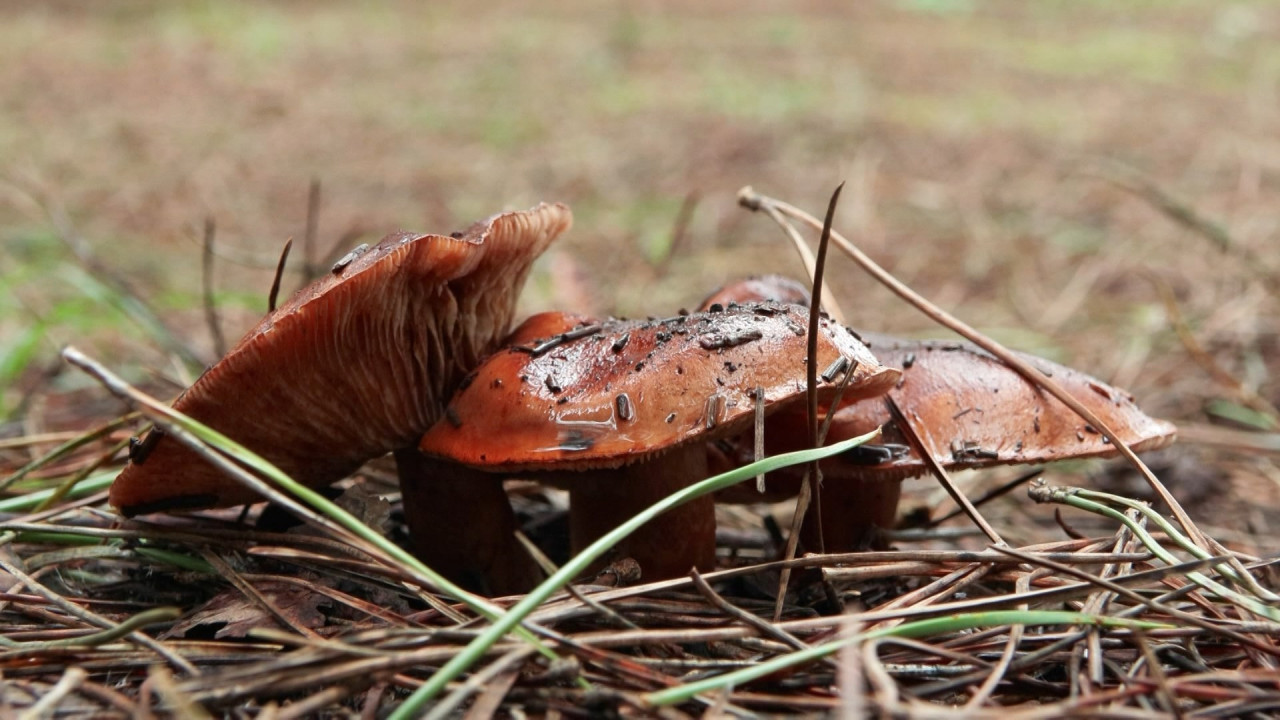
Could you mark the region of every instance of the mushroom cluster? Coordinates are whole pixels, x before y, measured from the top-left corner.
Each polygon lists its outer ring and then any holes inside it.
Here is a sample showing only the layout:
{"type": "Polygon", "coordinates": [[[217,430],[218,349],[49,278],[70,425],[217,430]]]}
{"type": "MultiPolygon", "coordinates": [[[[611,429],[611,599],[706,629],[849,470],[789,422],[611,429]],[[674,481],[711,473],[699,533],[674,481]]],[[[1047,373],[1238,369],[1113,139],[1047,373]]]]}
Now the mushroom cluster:
{"type": "MultiPolygon", "coordinates": [[[[802,538],[807,547],[819,547],[816,528],[822,527],[822,547],[829,552],[850,552],[879,542],[873,530],[893,528],[902,480],[929,471],[900,422],[905,422],[943,469],[957,470],[1116,455],[1108,440],[1071,410],[994,357],[970,343],[903,339],[881,334],[859,334],[881,362],[902,370],[900,379],[884,398],[865,400],[846,398],[833,410],[826,442],[837,442],[883,428],[878,442],[822,461],[821,522],[806,521],[802,538]],[[896,405],[903,417],[895,417],[887,401],[896,405]]],[[[1153,450],[1172,443],[1177,428],[1142,412],[1128,393],[1078,371],[1041,358],[1018,353],[1078,399],[1135,451],[1153,450]]],[[[727,284],[703,304],[770,300],[808,304],[808,290],[793,280],[773,275],[727,284]]],[[[805,415],[788,410],[769,419],[765,432],[766,449],[770,454],[808,447],[805,415]]],[[[797,472],[782,471],[769,476],[765,497],[741,485],[720,494],[725,502],[756,502],[796,495],[801,480],[797,472]]],[[[751,439],[741,437],[709,446],[712,468],[721,469],[750,461],[751,439]]]]}
{"type": "MultiPolygon", "coordinates": [[[[469,590],[494,595],[522,592],[538,581],[541,572],[516,539],[516,520],[502,486],[504,478],[519,475],[569,487],[571,545],[580,550],[641,509],[718,469],[750,461],[742,433],[763,412],[767,447],[773,452],[806,447],[805,416],[796,401],[804,396],[809,335],[808,289],[777,276],[741,281],[708,298],[697,312],[644,321],[600,320],[557,311],[535,315],[508,334],[518,295],[533,261],[573,220],[565,205],[545,203],[529,211],[500,214],[453,235],[392,234],[370,249],[362,246],[265,318],[174,402],[175,408],[235,439],[310,487],[330,484],[389,451],[397,459],[406,516],[417,555],[435,569],[469,590]]],[[[868,529],[893,523],[900,479],[924,471],[881,400],[886,394],[907,413],[933,454],[949,449],[943,464],[964,467],[1108,454],[1111,449],[1073,414],[991,357],[968,346],[862,338],[824,315],[817,322],[818,398],[834,414],[830,439],[843,439],[885,425],[885,442],[826,462],[822,525],[828,550],[859,547],[868,529]]],[[[109,501],[125,515],[241,504],[260,499],[173,440],[154,430],[131,448],[130,460],[111,488],[109,501]]],[[[667,512],[636,532],[616,550],[638,561],[647,579],[671,577],[715,565],[713,499],[703,498],[667,512]]],[[[1173,427],[1142,415],[1126,394],[1069,369],[1041,362],[1139,450],[1171,441],[1173,427]]],[[[795,492],[799,478],[781,472],[770,480],[774,494],[795,492]]]]}

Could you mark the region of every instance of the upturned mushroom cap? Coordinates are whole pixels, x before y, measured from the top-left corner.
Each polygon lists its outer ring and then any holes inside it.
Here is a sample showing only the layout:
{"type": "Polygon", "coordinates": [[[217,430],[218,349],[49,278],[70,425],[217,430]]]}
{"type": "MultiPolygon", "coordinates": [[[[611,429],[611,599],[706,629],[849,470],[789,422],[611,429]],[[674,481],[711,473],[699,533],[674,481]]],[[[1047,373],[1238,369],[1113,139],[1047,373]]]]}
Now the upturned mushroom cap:
{"type": "MultiPolygon", "coordinates": [[[[371,458],[413,443],[440,415],[445,400],[465,374],[496,347],[509,328],[516,300],[533,260],[573,222],[566,206],[542,204],[530,211],[499,214],[451,236],[396,233],[362,252],[353,252],[267,317],[177,399],[174,407],[258,452],[297,480],[316,487],[337,480],[371,458]]],[[[111,487],[110,502],[127,515],[167,509],[234,505],[259,499],[169,437],[150,436],[111,487]]]]}
{"type": "MultiPolygon", "coordinates": [[[[420,447],[426,454],[493,471],[522,471],[572,467],[581,469],[619,467],[692,441],[737,432],[754,420],[756,387],[761,388],[770,411],[780,400],[803,397],[808,316],[804,308],[774,303],[738,305],[728,310],[646,321],[610,321],[578,328],[548,341],[499,351],[484,362],[454,397],[443,419],[423,437],[420,447]]],[[[881,366],[850,331],[824,317],[820,322],[818,358],[820,396],[831,396],[843,372],[853,372],[844,396],[858,399],[881,394],[896,382],[898,371],[881,366]]]]}

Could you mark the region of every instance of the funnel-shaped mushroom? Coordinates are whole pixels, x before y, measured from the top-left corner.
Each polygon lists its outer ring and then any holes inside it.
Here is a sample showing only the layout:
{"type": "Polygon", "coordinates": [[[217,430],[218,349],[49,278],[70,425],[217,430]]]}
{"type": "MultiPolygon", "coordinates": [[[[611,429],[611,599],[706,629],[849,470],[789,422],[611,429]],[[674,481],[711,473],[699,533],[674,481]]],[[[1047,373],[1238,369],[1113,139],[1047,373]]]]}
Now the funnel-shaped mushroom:
{"type": "MultiPolygon", "coordinates": [[[[1071,410],[989,354],[968,343],[907,340],[865,333],[863,338],[883,364],[902,368],[902,378],[887,396],[896,403],[935,458],[945,469],[969,469],[997,465],[1042,463],[1065,459],[1108,456],[1116,453],[1106,439],[1071,410]]],[[[883,399],[843,402],[832,420],[827,442],[855,437],[883,425],[883,434],[875,446],[865,446],[823,461],[822,520],[824,547],[829,551],[850,551],[865,543],[870,527],[891,528],[895,519],[900,480],[928,472],[926,464],[914,453],[883,399]]],[[[1023,353],[1023,358],[1046,373],[1092,411],[1135,451],[1150,450],[1172,443],[1176,430],[1171,424],[1143,414],[1129,394],[1078,371],[1023,353]]],[[[772,417],[766,426],[766,446],[772,454],[806,446],[805,416],[789,410],[772,417]]],[[[768,295],[757,279],[749,286],[735,284],[718,293],[723,299],[737,295],[752,300],[768,295]]],[[[769,479],[771,494],[797,492],[798,478],[779,473],[769,479]]],[[[735,488],[722,501],[759,501],[743,488],[735,488]]],[[[745,437],[734,452],[740,462],[750,455],[745,437]]],[[[805,538],[812,548],[816,537],[805,538]]]]}
{"type": "MultiPolygon", "coordinates": [[[[488,472],[512,473],[552,473],[571,487],[571,543],[579,550],[646,506],[707,475],[705,441],[738,432],[753,421],[758,396],[769,412],[803,396],[808,311],[793,305],[755,304],[662,320],[581,325],[575,320],[548,326],[561,334],[500,351],[488,359],[451,402],[445,418],[425,435],[420,446],[427,455],[488,472]]],[[[672,510],[633,534],[618,550],[639,562],[647,578],[672,577],[714,563],[714,512],[709,496],[672,510]]],[[[846,329],[823,318],[817,359],[820,368],[832,368],[818,388],[822,396],[830,396],[843,372],[854,373],[847,383],[846,396],[861,398],[881,394],[895,382],[898,372],[882,367],[846,329]]]]}
{"type": "MultiPolygon", "coordinates": [[[[440,417],[445,401],[463,376],[496,347],[508,330],[518,295],[532,262],[573,220],[566,206],[543,204],[529,211],[499,214],[452,236],[394,234],[362,252],[355,251],[268,316],[178,398],[173,407],[239,441],[306,485],[319,486],[341,479],[369,459],[413,444],[440,417]]],[[[127,516],[160,510],[234,505],[260,499],[173,440],[154,433],[140,444],[110,490],[110,502],[127,516]]]]}

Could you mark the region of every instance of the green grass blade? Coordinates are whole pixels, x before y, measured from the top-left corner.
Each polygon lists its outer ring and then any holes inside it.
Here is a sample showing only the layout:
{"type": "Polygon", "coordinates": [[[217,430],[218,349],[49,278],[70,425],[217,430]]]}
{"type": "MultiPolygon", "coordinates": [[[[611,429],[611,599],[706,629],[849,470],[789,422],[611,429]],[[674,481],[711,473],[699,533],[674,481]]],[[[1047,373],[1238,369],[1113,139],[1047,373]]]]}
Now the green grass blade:
{"type": "Polygon", "coordinates": [[[622,525],[601,537],[569,561],[525,597],[437,672],[389,716],[389,720],[409,720],[419,715],[423,708],[443,690],[446,685],[480,659],[488,649],[555,592],[586,570],[589,565],[642,525],[660,514],[685,502],[783,467],[811,462],[844,452],[868,441],[880,433],[878,429],[871,433],[826,447],[777,455],[708,479],[687,487],[648,507],[622,525]]]}
{"type": "MultiPolygon", "coordinates": [[[[32,325],[0,349],[0,388],[10,388],[35,359],[46,330],[44,323],[39,322],[32,325]]],[[[7,414],[8,408],[4,404],[5,399],[0,395],[0,415],[7,414]]]]}
{"type": "Polygon", "coordinates": [[[861,633],[777,657],[762,663],[707,679],[647,694],[642,699],[653,706],[669,705],[687,701],[700,693],[734,688],[739,685],[797,665],[813,661],[833,654],[848,645],[883,637],[926,637],[965,630],[1010,625],[1040,626],[1057,625],[1088,625],[1104,627],[1155,629],[1171,627],[1163,624],[1066,611],[1010,611],[1006,610],[974,613],[922,620],[861,633]]]}
{"type": "MultiPolygon", "coordinates": [[[[192,442],[226,456],[266,478],[279,489],[300,500],[356,536],[364,540],[395,561],[443,591],[453,596],[484,617],[495,620],[503,615],[503,609],[486,599],[465,591],[319,493],[294,480],[268,461],[225,435],[177,411],[131,386],[113,373],[71,346],[62,351],[65,359],[98,379],[112,392],[141,407],[152,420],[180,441],[186,436],[192,442]]],[[[516,628],[516,634],[549,659],[560,658],[526,627],[516,628]]]]}
{"type": "Polygon", "coordinates": [[[216,571],[209,563],[202,559],[181,553],[163,549],[150,547],[135,547],[134,552],[138,555],[154,561],[172,565],[180,569],[203,574],[216,575],[216,571]]]}
{"type": "Polygon", "coordinates": [[[61,274],[66,283],[91,300],[116,310],[131,321],[161,347],[182,357],[184,361],[198,365],[204,361],[193,353],[191,349],[175,336],[150,307],[139,299],[73,265],[66,265],[61,274]]]}
{"type": "MultiPolygon", "coordinates": [[[[24,512],[33,510],[59,490],[59,488],[49,488],[43,490],[33,491],[17,496],[0,500],[0,512],[24,512]]],[[[66,496],[73,498],[79,498],[108,488],[118,472],[113,470],[91,475],[78,483],[66,496]]]]}
{"type": "MultiPolygon", "coordinates": [[[[1123,513],[1097,500],[1089,499],[1089,495],[1096,497],[1103,494],[1076,488],[1047,488],[1037,494],[1050,498],[1049,501],[1068,505],[1113,519],[1128,528],[1140,542],[1158,558],[1169,565],[1176,565],[1181,561],[1166,548],[1142,525],[1123,513]]],[[[1197,571],[1191,571],[1186,574],[1187,579],[1220,597],[1247,609],[1257,615],[1280,623],[1280,610],[1257,599],[1238,592],[1197,571]]],[[[1157,522],[1176,540],[1181,537],[1185,545],[1192,545],[1184,536],[1160,517],[1157,522]]],[[[1124,506],[1143,512],[1136,502],[1106,494],[1107,499],[1113,500],[1124,506]]],[[[1230,567],[1223,565],[1228,572],[1234,572],[1230,567]]]]}

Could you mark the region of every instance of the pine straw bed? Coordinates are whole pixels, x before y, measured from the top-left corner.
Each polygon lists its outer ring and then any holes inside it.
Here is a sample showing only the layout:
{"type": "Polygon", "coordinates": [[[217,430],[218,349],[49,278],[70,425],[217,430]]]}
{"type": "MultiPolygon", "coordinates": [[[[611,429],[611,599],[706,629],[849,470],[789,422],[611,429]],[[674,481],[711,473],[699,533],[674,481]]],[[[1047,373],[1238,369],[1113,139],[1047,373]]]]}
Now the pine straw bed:
{"type": "MultiPolygon", "coordinates": [[[[492,647],[466,678],[449,686],[445,701],[467,703],[470,718],[494,712],[548,715],[748,713],[866,711],[926,717],[968,710],[1046,717],[1083,713],[1116,716],[1260,717],[1280,707],[1275,645],[1280,624],[1245,610],[1244,602],[1270,596],[1265,589],[1228,581],[1207,560],[1173,567],[1159,560],[1133,531],[1123,526],[1110,536],[1052,541],[1001,551],[907,549],[850,556],[809,556],[787,563],[724,559],[726,569],[697,578],[619,587],[578,585],[573,596],[560,592],[530,616],[562,659],[548,663],[523,642],[509,638],[492,647]],[[849,642],[832,654],[753,681],[656,708],[653,693],[895,625],[908,631],[849,642]],[[1043,623],[1034,612],[1010,617],[1005,610],[1064,610],[1157,623],[1160,627],[1101,628],[1081,624],[1009,625],[1010,618],[1043,623]],[[795,569],[796,585],[776,623],[768,590],[783,566],[795,569]],[[1225,599],[1186,580],[1193,568],[1232,586],[1239,595],[1225,599]]],[[[14,515],[5,525],[3,608],[5,707],[35,717],[144,717],[150,713],[242,717],[379,716],[461,650],[478,632],[474,613],[432,594],[410,575],[320,531],[255,531],[250,518],[215,513],[122,525],[95,493],[48,511],[14,515]]],[[[95,460],[99,452],[84,451],[63,463],[64,473],[95,460]]],[[[1260,559],[1243,553],[1225,554],[1254,572],[1260,559]]],[[[1146,541],[1172,548],[1171,538],[1157,530],[1146,541]]],[[[556,512],[545,503],[533,515],[556,512]]]]}
{"type": "MultiPolygon", "coordinates": [[[[1266,542],[1233,536],[1231,550],[1193,526],[1178,528],[1140,502],[1115,494],[1031,484],[1031,500],[1074,507],[1073,519],[1027,526],[1028,501],[1006,503],[984,522],[1033,541],[993,548],[963,522],[894,533],[894,551],[778,560],[780,533],[760,529],[761,513],[726,509],[719,571],[701,577],[632,585],[625,563],[538,604],[524,625],[557,657],[551,661],[515,633],[498,640],[443,689],[429,709],[432,717],[805,714],[951,716],[961,709],[972,716],[1266,717],[1280,709],[1280,604],[1266,542]],[[792,582],[777,620],[772,597],[784,573],[792,582]],[[1109,529],[1087,538],[1072,527],[1081,523],[1109,529]]],[[[80,394],[51,398],[70,408],[71,425],[92,430],[4,439],[0,470],[11,497],[0,502],[0,642],[3,646],[1,712],[21,717],[384,717],[480,636],[487,624],[471,608],[435,592],[424,575],[322,518],[288,528],[273,510],[215,511],[124,522],[103,505],[124,442],[143,422],[137,415],[116,419],[80,394]]],[[[366,524],[403,542],[395,488],[386,469],[374,461],[349,482],[340,503],[366,524]]],[[[561,506],[553,491],[522,484],[513,489],[530,533],[544,548],[555,547],[561,506]]]]}

